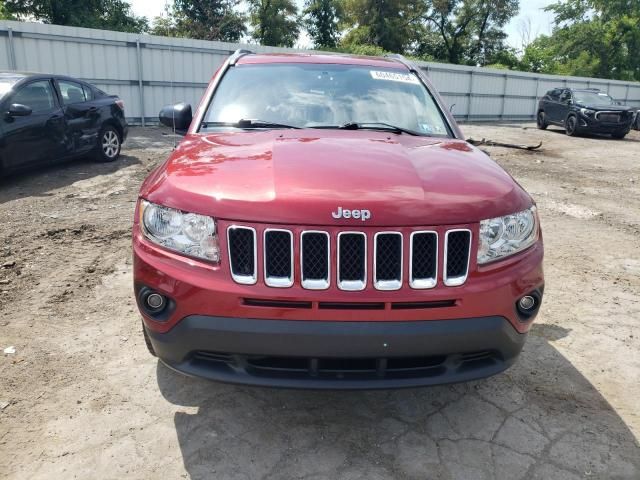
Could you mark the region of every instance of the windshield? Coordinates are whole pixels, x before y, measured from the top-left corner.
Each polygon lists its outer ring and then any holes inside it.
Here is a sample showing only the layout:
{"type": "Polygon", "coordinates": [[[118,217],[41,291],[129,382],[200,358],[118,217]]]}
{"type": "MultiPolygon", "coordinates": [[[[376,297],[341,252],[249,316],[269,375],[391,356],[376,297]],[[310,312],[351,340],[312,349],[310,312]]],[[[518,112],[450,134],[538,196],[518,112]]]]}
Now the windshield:
{"type": "Polygon", "coordinates": [[[574,95],[577,103],[588,105],[611,105],[615,104],[615,100],[606,93],[596,92],[590,92],[574,91],[574,95]]]}
{"type": "Polygon", "coordinates": [[[262,64],[231,67],[223,77],[205,114],[203,129],[221,128],[222,123],[235,123],[241,120],[253,119],[301,128],[334,128],[354,122],[360,124],[388,124],[425,135],[448,136],[448,130],[441,112],[431,95],[416,75],[401,70],[347,65],[323,64],[262,64]]]}

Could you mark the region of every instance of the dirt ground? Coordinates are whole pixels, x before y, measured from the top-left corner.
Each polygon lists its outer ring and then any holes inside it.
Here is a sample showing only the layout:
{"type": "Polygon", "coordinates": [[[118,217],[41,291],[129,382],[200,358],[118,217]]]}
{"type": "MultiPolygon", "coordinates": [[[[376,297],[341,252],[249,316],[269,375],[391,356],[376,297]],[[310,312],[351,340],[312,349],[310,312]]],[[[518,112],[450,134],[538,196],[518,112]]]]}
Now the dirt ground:
{"type": "Polygon", "coordinates": [[[172,142],[157,129],[133,128],[122,159],[107,166],[80,161],[8,178],[0,183],[0,348],[15,346],[15,354],[0,353],[0,477],[10,479],[122,478],[337,479],[640,479],[640,131],[621,141],[599,138],[569,138],[557,131],[537,131],[533,125],[462,126],[466,136],[524,143],[545,142],[542,150],[534,153],[494,148],[487,149],[538,201],[546,244],[546,285],[544,305],[519,362],[504,374],[473,383],[414,390],[363,392],[287,391],[229,386],[181,376],[168,370],[146,353],[132,291],[130,225],[138,187],[149,170],[166,157],[172,142]]]}

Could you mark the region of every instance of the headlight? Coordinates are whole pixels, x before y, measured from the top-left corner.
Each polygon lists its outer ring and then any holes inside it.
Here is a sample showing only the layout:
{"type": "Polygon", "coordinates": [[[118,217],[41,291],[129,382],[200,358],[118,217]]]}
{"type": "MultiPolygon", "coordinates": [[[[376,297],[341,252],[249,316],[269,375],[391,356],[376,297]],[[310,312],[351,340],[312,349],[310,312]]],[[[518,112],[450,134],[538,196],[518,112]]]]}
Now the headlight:
{"type": "Polygon", "coordinates": [[[534,244],[538,237],[538,231],[536,207],[532,205],[529,209],[510,215],[480,221],[479,247],[477,258],[478,264],[483,264],[518,253],[534,244]]]}
{"type": "Polygon", "coordinates": [[[144,235],[151,241],[168,249],[187,255],[203,259],[215,263],[220,263],[220,252],[215,220],[210,217],[193,213],[189,213],[155,204],[142,200],[140,204],[140,221],[144,235]]]}
{"type": "Polygon", "coordinates": [[[585,108],[581,108],[580,110],[582,114],[587,116],[591,116],[596,112],[593,110],[585,108]]]}

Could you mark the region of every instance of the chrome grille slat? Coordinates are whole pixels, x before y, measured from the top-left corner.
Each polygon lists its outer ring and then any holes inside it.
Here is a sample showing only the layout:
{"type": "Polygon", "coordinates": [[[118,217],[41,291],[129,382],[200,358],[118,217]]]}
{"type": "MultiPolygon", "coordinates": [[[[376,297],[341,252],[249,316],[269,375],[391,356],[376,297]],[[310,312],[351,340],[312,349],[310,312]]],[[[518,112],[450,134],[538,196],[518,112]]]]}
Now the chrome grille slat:
{"type": "Polygon", "coordinates": [[[240,284],[244,284],[248,285],[255,284],[257,280],[257,255],[256,232],[254,228],[243,226],[231,225],[227,230],[227,239],[230,269],[233,280],[240,284]]]}
{"type": "Polygon", "coordinates": [[[397,290],[402,287],[403,255],[403,235],[399,232],[377,232],[374,237],[374,287],[379,290],[397,290]]]}
{"type": "Polygon", "coordinates": [[[337,274],[338,288],[342,290],[351,291],[357,291],[362,290],[366,287],[367,279],[367,238],[365,233],[361,232],[346,231],[338,233],[337,240],[337,274]]]}
{"type": "MultiPolygon", "coordinates": [[[[269,287],[282,288],[291,287],[296,283],[295,262],[299,261],[300,287],[310,290],[324,290],[330,288],[334,264],[338,289],[346,291],[361,291],[368,287],[368,242],[367,233],[360,231],[339,231],[332,234],[327,231],[267,228],[262,233],[262,259],[264,283],[269,287]],[[299,260],[295,258],[294,231],[299,233],[299,260]],[[335,258],[331,253],[331,237],[336,241],[335,258]]],[[[446,287],[460,286],[466,282],[469,274],[472,239],[472,231],[466,228],[445,229],[410,231],[407,260],[405,267],[405,247],[403,231],[373,231],[372,286],[377,290],[385,291],[400,290],[406,283],[413,289],[428,289],[436,287],[439,276],[446,287]],[[444,233],[444,253],[440,254],[439,232],[444,233]],[[442,262],[443,273],[439,275],[439,262],[442,262]],[[403,279],[408,268],[408,283],[403,279]]],[[[227,240],[230,270],[234,282],[247,285],[255,284],[257,280],[257,237],[255,228],[241,225],[229,225],[227,229],[227,240]]]]}
{"type": "Polygon", "coordinates": [[[330,237],[328,232],[310,230],[301,232],[300,251],[301,284],[303,288],[313,290],[323,290],[329,288],[330,284],[331,269],[330,254],[330,237]]]}
{"type": "Polygon", "coordinates": [[[471,238],[472,234],[470,230],[466,229],[455,229],[446,231],[445,240],[443,283],[447,286],[458,286],[465,283],[468,275],[470,256],[471,238]]]}
{"type": "Polygon", "coordinates": [[[294,276],[293,267],[294,263],[293,236],[292,232],[288,230],[278,229],[265,229],[264,233],[263,244],[264,280],[267,286],[279,288],[284,288],[291,287],[294,282],[294,276]]]}
{"type": "Polygon", "coordinates": [[[424,230],[426,231],[415,231],[411,233],[410,240],[409,283],[412,288],[417,289],[428,289],[433,288],[437,285],[438,267],[438,234],[434,231],[424,230]]]}

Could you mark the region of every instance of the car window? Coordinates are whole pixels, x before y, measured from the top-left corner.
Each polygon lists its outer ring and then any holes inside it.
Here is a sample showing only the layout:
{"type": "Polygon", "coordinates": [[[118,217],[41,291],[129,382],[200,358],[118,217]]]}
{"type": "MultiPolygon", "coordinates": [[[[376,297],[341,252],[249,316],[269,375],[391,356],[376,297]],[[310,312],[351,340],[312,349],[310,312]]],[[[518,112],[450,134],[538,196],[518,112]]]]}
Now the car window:
{"type": "Polygon", "coordinates": [[[85,97],[87,101],[93,100],[93,93],[90,87],[86,85],[82,85],[85,97]]]}
{"type": "Polygon", "coordinates": [[[580,92],[575,92],[576,102],[587,105],[615,105],[615,100],[607,94],[602,92],[594,91],[578,91],[580,92]]]}
{"type": "Polygon", "coordinates": [[[552,100],[557,101],[559,101],[561,90],[559,89],[553,89],[555,90],[551,90],[548,94],[552,100]]]}
{"type": "Polygon", "coordinates": [[[63,81],[58,81],[58,83],[62,97],[63,103],[67,105],[84,102],[86,99],[82,84],[70,81],[62,80],[63,81]]]}
{"type": "Polygon", "coordinates": [[[11,103],[22,104],[31,108],[33,113],[44,112],[51,110],[56,106],[54,98],[54,92],[50,81],[46,80],[41,80],[30,83],[18,89],[11,100],[11,103]]]}
{"type": "Polygon", "coordinates": [[[561,101],[566,101],[570,99],[571,99],[571,95],[570,91],[566,90],[564,90],[561,95],[560,98],[561,101]]]}
{"type": "Polygon", "coordinates": [[[206,128],[215,128],[215,123],[237,122],[241,119],[254,119],[306,128],[339,126],[349,122],[366,123],[387,123],[426,135],[448,136],[449,132],[441,111],[428,90],[415,74],[403,70],[368,66],[325,64],[262,64],[237,66],[229,70],[221,80],[204,117],[206,128]]]}

